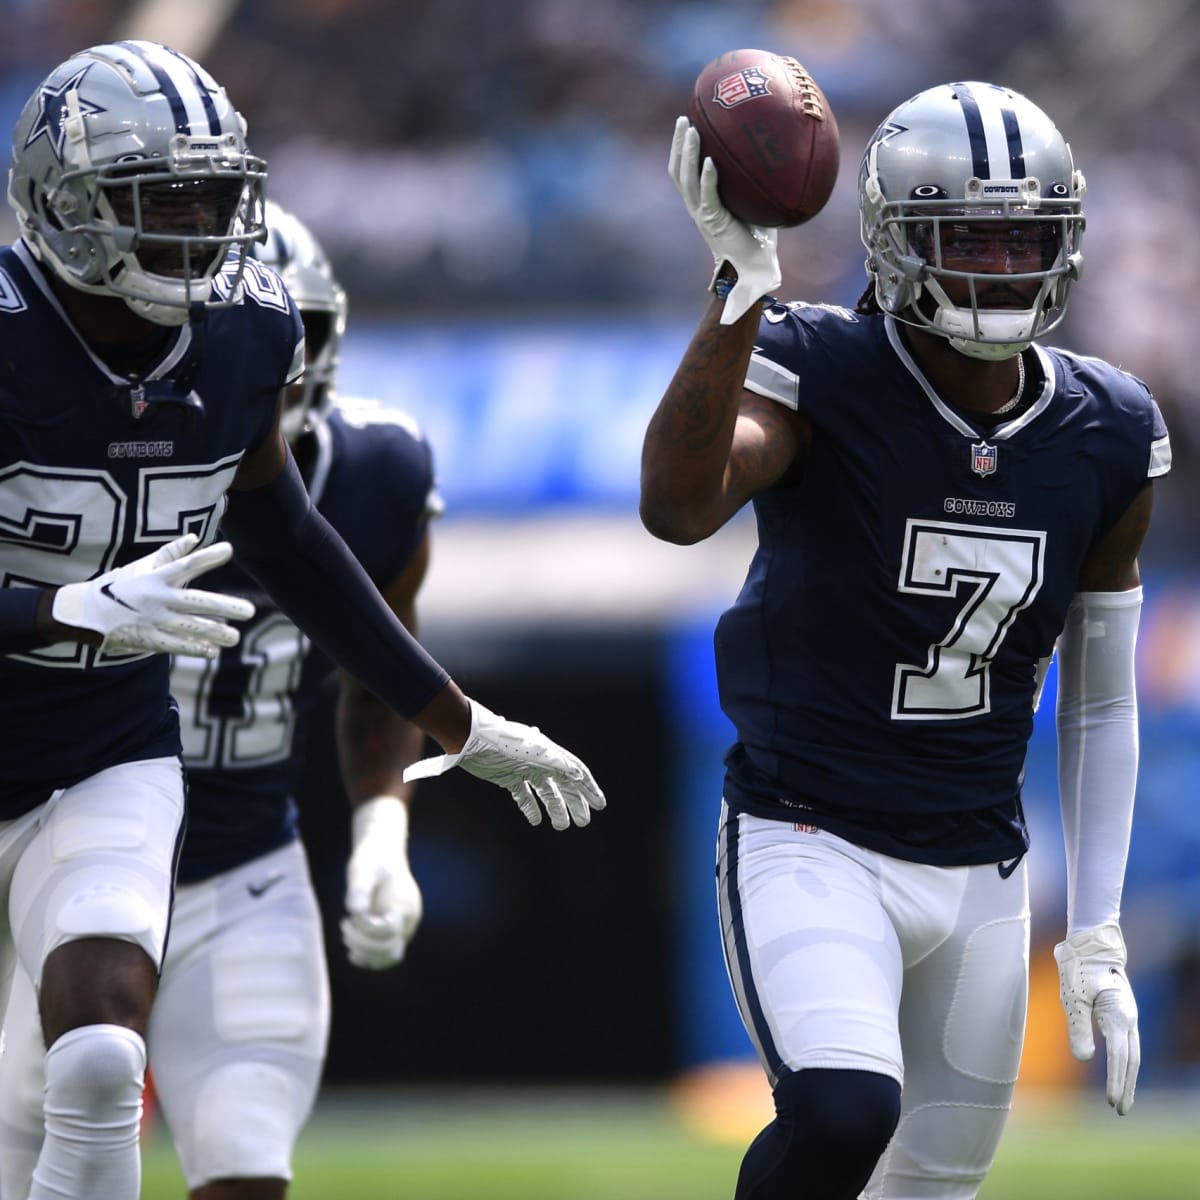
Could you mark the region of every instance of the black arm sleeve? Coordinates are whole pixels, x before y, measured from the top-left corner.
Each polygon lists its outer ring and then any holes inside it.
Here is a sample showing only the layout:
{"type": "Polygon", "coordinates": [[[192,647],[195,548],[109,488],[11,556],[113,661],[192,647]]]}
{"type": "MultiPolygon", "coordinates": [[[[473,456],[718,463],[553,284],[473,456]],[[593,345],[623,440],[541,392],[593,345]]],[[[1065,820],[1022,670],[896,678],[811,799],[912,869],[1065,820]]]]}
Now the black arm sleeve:
{"type": "Polygon", "coordinates": [[[37,609],[42,592],[40,588],[21,587],[0,589],[0,654],[20,652],[42,647],[46,644],[37,631],[37,609]]]}
{"type": "Polygon", "coordinates": [[[337,532],[314,508],[290,452],[287,465],[274,481],[256,490],[228,492],[228,504],[221,529],[233,546],[236,561],[255,578],[282,610],[324,653],[400,714],[408,718],[426,706],[449,680],[449,675],[406,631],[337,532]]]}

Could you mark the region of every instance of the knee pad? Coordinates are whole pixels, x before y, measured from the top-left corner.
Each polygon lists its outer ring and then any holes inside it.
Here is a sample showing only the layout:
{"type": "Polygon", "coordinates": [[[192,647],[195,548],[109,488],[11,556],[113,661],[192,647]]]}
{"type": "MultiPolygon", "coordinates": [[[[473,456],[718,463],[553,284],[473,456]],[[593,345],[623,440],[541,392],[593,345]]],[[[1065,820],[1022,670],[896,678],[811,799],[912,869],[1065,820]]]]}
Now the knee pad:
{"type": "Polygon", "coordinates": [[[146,1055],[144,1040],[134,1031],[117,1025],[99,1024],[76,1028],[60,1037],[45,1055],[44,1142],[34,1170],[34,1195],[133,1197],[139,1194],[140,1166],[139,1138],[146,1055]]]}
{"type": "Polygon", "coordinates": [[[900,1111],[900,1084],[889,1076],[868,1071],[807,1069],[781,1076],[774,1092],[776,1119],[761,1132],[744,1157],[735,1200],[785,1200],[802,1194],[808,1200],[856,1200],[897,1127],[900,1111]]]}
{"type": "Polygon", "coordinates": [[[793,1125],[793,1141],[803,1141],[806,1150],[874,1160],[879,1157],[894,1132],[899,1120],[901,1088],[890,1076],[868,1071],[814,1069],[795,1072],[781,1078],[774,1094],[777,1114],[793,1125]]]}
{"type": "Polygon", "coordinates": [[[46,1085],[44,1106],[47,1125],[55,1123],[86,1126],[101,1121],[108,1125],[133,1123],[135,1130],[139,1121],[146,1063],[146,1049],[143,1038],[132,1030],[118,1025],[98,1024],[76,1028],[63,1035],[50,1047],[45,1060],[46,1085]]]}

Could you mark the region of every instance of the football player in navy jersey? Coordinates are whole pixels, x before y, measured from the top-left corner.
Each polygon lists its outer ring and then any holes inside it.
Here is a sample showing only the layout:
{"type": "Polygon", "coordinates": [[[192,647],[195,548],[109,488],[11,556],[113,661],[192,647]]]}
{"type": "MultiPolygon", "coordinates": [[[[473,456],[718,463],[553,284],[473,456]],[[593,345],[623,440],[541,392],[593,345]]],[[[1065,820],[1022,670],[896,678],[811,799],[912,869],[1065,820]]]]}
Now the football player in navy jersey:
{"type": "Polygon", "coordinates": [[[975,1198],[1003,1132],[1020,1060],[1026,1007],[1029,928],[1021,770],[1045,668],[1057,651],[1060,785],[1068,869],[1066,933],[1056,952],[1072,1052],[1093,1057],[1093,1019],[1106,1043],[1108,1101],[1123,1115],[1132,1105],[1139,1058],[1136,1009],[1119,921],[1138,757],[1133,648],[1142,598],[1137,557],[1151,514],[1151,481],[1170,469],[1168,432],[1144,384],[1105,362],[1037,344],[1060,320],[1081,267],[1084,180],[1055,124],[1027,98],[988,83],[935,86],[899,106],[869,139],[858,180],[869,287],[855,309],[771,299],[781,281],[774,230],[746,226],[721,205],[715,169],[686,118],[678,120],[668,169],[716,263],[712,300],[645,434],[641,518],[655,536],[684,545],[710,536],[749,501],[757,517],[758,547],[741,592],[714,635],[720,698],[738,739],[728,752],[718,846],[718,905],[729,973],[738,1008],[772,1085],[777,1116],[746,1151],[736,1187],[737,1200],[934,1200],[975,1198]]]}
{"type": "Polygon", "coordinates": [[[583,763],[531,727],[506,721],[465,696],[404,628],[338,534],[313,506],[278,423],[283,393],[304,362],[301,320],[277,274],[245,253],[263,233],[263,163],[246,148],[244,121],[212,78],[191,59],[156,44],[130,41],[83,50],[53,70],[28,101],[14,128],[9,190],[22,237],[0,253],[0,885],[0,962],[11,943],[35,991],[45,1044],[44,1137],[29,1196],[132,1198],[139,1189],[138,1133],[148,1022],[164,951],[184,802],[179,712],[168,691],[169,654],[202,655],[221,679],[219,654],[239,640],[234,622],[253,616],[252,603],[186,585],[236,552],[240,565],[322,653],[442,746],[446,753],[407,768],[412,779],[457,766],[506,788],[535,825],[545,809],[557,829],[584,823],[605,801],[583,763]]]}
{"type": "MultiPolygon", "coordinates": [[[[240,627],[240,641],[213,660],[200,655],[175,655],[170,689],[178,705],[188,786],[188,826],[180,857],[169,941],[146,1039],[158,1097],[194,1200],[218,1194],[226,1200],[273,1200],[285,1196],[294,1143],[315,1099],[327,1044],[330,1005],[320,914],[299,837],[292,794],[311,717],[332,664],[234,562],[207,574],[207,587],[251,601],[256,613],[240,627]]],[[[281,424],[316,507],[336,528],[410,632],[416,633],[416,599],[430,559],[429,521],[441,512],[430,448],[409,416],[365,401],[333,400],[347,301],[321,245],[297,218],[268,200],[267,237],[252,252],[278,273],[296,304],[305,328],[306,373],[286,394],[281,424]]],[[[403,770],[420,756],[423,735],[345,672],[340,676],[337,739],[347,793],[355,805],[343,938],[352,963],[379,970],[398,963],[422,916],[421,894],[407,862],[408,804],[413,785],[404,783],[403,770]]],[[[18,969],[4,1024],[9,1047],[0,1060],[0,1195],[26,1195],[42,1138],[42,1041],[29,977],[18,969]]]]}

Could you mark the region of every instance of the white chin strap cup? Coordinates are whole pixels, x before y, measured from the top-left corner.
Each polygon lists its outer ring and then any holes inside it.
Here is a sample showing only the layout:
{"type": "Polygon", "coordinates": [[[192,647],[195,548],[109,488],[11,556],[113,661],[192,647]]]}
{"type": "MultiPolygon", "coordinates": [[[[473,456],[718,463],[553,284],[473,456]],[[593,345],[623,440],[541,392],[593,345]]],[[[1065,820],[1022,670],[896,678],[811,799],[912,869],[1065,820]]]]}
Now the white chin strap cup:
{"type": "Polygon", "coordinates": [[[1002,361],[1020,354],[1032,343],[1028,340],[1009,342],[980,342],[954,337],[948,337],[949,344],[957,351],[971,358],[990,361],[1002,361]]]}

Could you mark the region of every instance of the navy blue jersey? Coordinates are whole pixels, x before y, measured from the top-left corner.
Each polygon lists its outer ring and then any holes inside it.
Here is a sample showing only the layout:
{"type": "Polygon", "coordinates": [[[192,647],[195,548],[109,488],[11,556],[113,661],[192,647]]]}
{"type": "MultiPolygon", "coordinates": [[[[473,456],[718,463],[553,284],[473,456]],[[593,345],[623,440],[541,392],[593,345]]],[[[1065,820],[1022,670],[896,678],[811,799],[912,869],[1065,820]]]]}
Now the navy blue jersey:
{"type": "Polygon", "coordinates": [[[819,826],[897,857],[943,864],[1000,861],[1022,853],[1028,839],[1020,806],[1021,776],[1037,690],[1090,549],[1118,520],[1149,479],[1169,469],[1169,440],[1159,410],[1142,382],[1102,361],[1035,347],[1043,383],[1034,404],[1011,421],[989,428],[943,402],[917,369],[891,318],[862,316],[829,306],[774,305],[765,312],[745,386],[802,412],[813,424],[812,446],[798,481],[775,486],[754,498],[760,543],[740,595],[718,624],[715,640],[721,702],[739,737],[727,758],[728,798],[746,811],[819,826]]]}
{"type": "MultiPolygon", "coordinates": [[[[256,617],[242,625],[239,645],[223,651],[218,661],[179,656],[172,661],[171,688],[178,703],[189,785],[188,826],[179,873],[180,882],[193,882],[250,860],[297,836],[297,816],[292,793],[310,718],[333,663],[291,622],[235,561],[204,576],[207,589],[248,597],[256,606],[256,617]]],[[[398,579],[425,536],[428,519],[438,509],[431,450],[407,415],[364,402],[342,401],[314,431],[308,485],[314,502],[381,590],[398,579]]]]}
{"type": "MultiPolygon", "coordinates": [[[[188,531],[211,543],[223,512],[227,489],[246,450],[260,444],[272,428],[278,393],[302,368],[302,330],[298,314],[277,276],[256,262],[248,264],[244,294],[232,307],[207,310],[196,325],[154,332],[156,358],[137,386],[102,362],[78,336],[24,242],[0,250],[0,578],[3,587],[66,585],[130,562],[188,531]],[[178,397],[204,406],[156,402],[170,381],[187,380],[178,397]]],[[[168,695],[168,661],[164,655],[109,655],[77,643],[64,643],[0,658],[0,820],[17,815],[46,799],[48,793],[117,763],[180,752],[177,715],[168,695]]]]}

